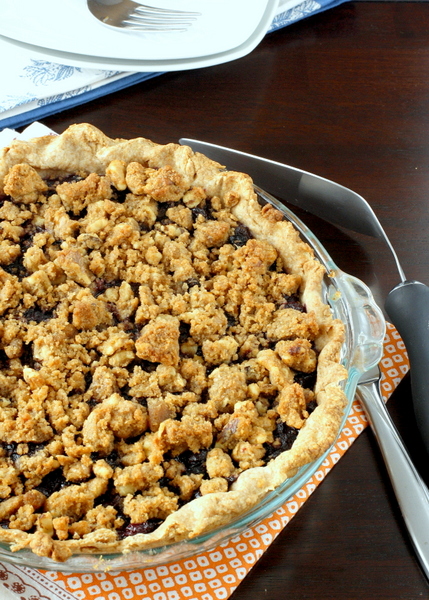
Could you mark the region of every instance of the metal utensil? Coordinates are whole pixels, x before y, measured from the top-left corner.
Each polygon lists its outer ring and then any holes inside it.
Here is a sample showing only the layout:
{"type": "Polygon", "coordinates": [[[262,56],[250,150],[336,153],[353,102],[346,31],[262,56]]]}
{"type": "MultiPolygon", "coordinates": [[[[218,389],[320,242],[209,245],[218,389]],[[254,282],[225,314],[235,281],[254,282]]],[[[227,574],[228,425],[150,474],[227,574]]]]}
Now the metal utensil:
{"type": "Polygon", "coordinates": [[[420,282],[407,280],[394,249],[374,212],[364,198],[352,190],[326,179],[299,169],[270,160],[216,145],[195,140],[182,138],[180,142],[235,170],[249,173],[257,184],[272,194],[287,198],[290,203],[325,220],[351,230],[381,239],[388,245],[394,258],[401,281],[389,294],[385,302],[386,312],[402,337],[409,355],[413,405],[419,430],[429,456],[429,378],[427,374],[429,367],[429,287],[420,282]]]}
{"type": "Polygon", "coordinates": [[[425,575],[429,579],[429,491],[413,464],[398,432],[387,410],[380,391],[380,370],[376,367],[361,375],[357,389],[357,395],[363,406],[378,443],[400,508],[412,542],[425,575]]]}
{"type": "Polygon", "coordinates": [[[131,0],[87,0],[87,4],[90,11],[96,18],[104,24],[116,28],[135,30],[148,32],[183,31],[187,30],[199,14],[201,13],[154,7],[138,3],[131,0]]]}

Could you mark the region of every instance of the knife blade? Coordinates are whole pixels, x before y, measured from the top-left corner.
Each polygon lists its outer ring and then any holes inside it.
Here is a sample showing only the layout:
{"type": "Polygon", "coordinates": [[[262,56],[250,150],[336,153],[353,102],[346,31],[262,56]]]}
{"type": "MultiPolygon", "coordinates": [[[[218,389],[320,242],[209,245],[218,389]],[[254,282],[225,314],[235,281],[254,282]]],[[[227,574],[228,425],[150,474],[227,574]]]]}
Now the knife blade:
{"type": "Polygon", "coordinates": [[[316,175],[300,169],[271,160],[210,143],[188,138],[181,138],[179,142],[190,147],[195,151],[202,153],[232,170],[249,173],[256,184],[273,195],[286,199],[291,204],[332,223],[354,231],[385,240],[385,234],[378,222],[372,209],[363,197],[348,188],[316,175]]]}

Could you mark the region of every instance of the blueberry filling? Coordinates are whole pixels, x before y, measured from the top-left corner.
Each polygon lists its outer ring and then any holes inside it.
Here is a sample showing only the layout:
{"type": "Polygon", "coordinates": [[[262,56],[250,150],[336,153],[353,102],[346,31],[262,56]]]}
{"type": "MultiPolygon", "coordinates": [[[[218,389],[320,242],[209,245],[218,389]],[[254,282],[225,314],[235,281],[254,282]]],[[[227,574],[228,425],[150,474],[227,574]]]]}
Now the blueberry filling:
{"type": "Polygon", "coordinates": [[[192,209],[191,208],[194,221],[196,221],[199,216],[201,216],[206,220],[212,220],[213,218],[210,210],[208,206],[204,207],[196,207],[192,209]]]}
{"type": "Polygon", "coordinates": [[[76,174],[72,174],[67,176],[49,179],[46,179],[45,182],[48,188],[48,193],[47,191],[48,196],[56,193],[57,186],[63,183],[75,183],[82,180],[83,178],[76,174]]]}
{"type": "Polygon", "coordinates": [[[54,316],[54,310],[42,310],[36,306],[26,310],[23,314],[23,318],[28,322],[34,321],[38,323],[52,319],[54,316]]]}
{"type": "Polygon", "coordinates": [[[28,445],[28,456],[31,456],[42,450],[46,447],[46,443],[41,443],[29,442],[28,445]]]}
{"type": "Polygon", "coordinates": [[[168,209],[178,205],[177,204],[173,202],[159,202],[158,205],[157,217],[157,221],[162,223],[165,224],[172,223],[172,221],[171,220],[167,218],[166,214],[168,209]]]}
{"type": "Polygon", "coordinates": [[[22,255],[16,260],[9,264],[0,264],[0,267],[5,271],[11,275],[16,276],[20,280],[27,276],[28,276],[28,271],[24,266],[22,262],[22,255]]]}
{"type": "Polygon", "coordinates": [[[18,454],[17,449],[18,444],[16,442],[12,442],[10,443],[2,443],[1,445],[4,450],[5,450],[6,454],[6,456],[12,460],[14,462],[20,458],[20,454],[18,454]]]}
{"type": "Polygon", "coordinates": [[[317,408],[317,402],[314,400],[313,400],[309,402],[306,407],[307,412],[310,414],[317,408]]]}
{"type": "Polygon", "coordinates": [[[32,345],[30,344],[24,344],[22,350],[20,358],[21,363],[23,366],[27,366],[35,370],[40,370],[41,366],[40,362],[39,362],[34,359],[32,345]]]}
{"type": "Polygon", "coordinates": [[[39,485],[35,489],[41,492],[47,497],[58,491],[64,487],[71,484],[71,482],[68,482],[64,476],[61,467],[51,472],[44,477],[39,485]]]}
{"type": "Polygon", "coordinates": [[[190,333],[190,325],[186,323],[182,322],[180,322],[179,331],[180,335],[179,336],[179,344],[181,344],[188,340],[190,333]]]}
{"type": "Polygon", "coordinates": [[[106,305],[108,309],[111,313],[113,317],[116,324],[120,323],[121,321],[121,317],[118,309],[115,303],[109,302],[107,302],[106,305]]]}
{"type": "Polygon", "coordinates": [[[121,285],[121,281],[114,280],[109,282],[104,279],[100,278],[96,278],[92,284],[94,296],[97,297],[101,294],[105,292],[108,288],[117,287],[121,285]]]}
{"type": "Polygon", "coordinates": [[[117,512],[118,516],[127,521],[127,517],[123,514],[123,498],[119,494],[114,491],[113,484],[110,484],[110,489],[104,494],[96,498],[94,502],[94,506],[100,506],[100,505],[105,507],[110,506],[114,508],[117,512]]]}
{"type": "Polygon", "coordinates": [[[310,373],[306,373],[299,371],[294,374],[294,382],[299,384],[302,387],[308,389],[314,389],[316,383],[317,375],[317,370],[310,373]]]}
{"type": "Polygon", "coordinates": [[[292,446],[298,434],[298,429],[289,426],[285,423],[279,420],[273,433],[274,437],[274,441],[271,443],[265,443],[264,446],[266,448],[265,461],[267,462],[275,458],[285,451],[289,450],[292,446]]]}
{"type": "Polygon", "coordinates": [[[245,245],[249,240],[253,238],[249,228],[241,224],[238,224],[233,233],[229,238],[228,242],[237,248],[245,245]]]}
{"type": "Polygon", "coordinates": [[[153,532],[160,526],[163,521],[160,519],[152,518],[142,523],[138,523],[134,524],[130,523],[126,525],[122,528],[118,530],[118,535],[119,539],[122,539],[139,534],[148,534],[153,532]]]}
{"type": "Polygon", "coordinates": [[[206,448],[195,454],[188,450],[179,455],[176,459],[180,462],[185,465],[186,470],[187,474],[206,474],[206,462],[208,450],[206,448]]]}
{"type": "Polygon", "coordinates": [[[282,301],[279,307],[281,309],[293,309],[305,313],[307,308],[302,304],[298,295],[296,293],[291,295],[284,295],[284,301],[282,301]]]}
{"type": "Polygon", "coordinates": [[[188,289],[190,289],[195,286],[200,286],[200,282],[198,279],[194,278],[191,278],[185,281],[186,286],[187,284],[188,289]]]}
{"type": "Polygon", "coordinates": [[[92,452],[90,456],[92,461],[95,462],[99,460],[104,460],[113,468],[114,468],[121,465],[121,462],[120,457],[117,451],[113,450],[109,455],[105,456],[104,456],[97,452],[92,452]]]}
{"type": "Polygon", "coordinates": [[[231,327],[233,327],[237,325],[239,321],[238,320],[235,316],[231,314],[226,312],[225,314],[227,318],[227,322],[228,328],[231,327]]]}

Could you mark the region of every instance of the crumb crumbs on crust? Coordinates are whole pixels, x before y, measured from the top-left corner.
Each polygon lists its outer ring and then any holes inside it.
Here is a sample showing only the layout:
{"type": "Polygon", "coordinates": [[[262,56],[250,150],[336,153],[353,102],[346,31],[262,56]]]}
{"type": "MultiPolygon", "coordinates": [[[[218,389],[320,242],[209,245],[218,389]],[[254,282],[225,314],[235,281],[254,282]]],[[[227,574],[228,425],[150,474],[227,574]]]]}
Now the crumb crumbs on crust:
{"type": "Polygon", "coordinates": [[[191,538],[226,523],[254,505],[268,492],[328,448],[338,432],[346,399],[339,384],[347,375],[339,360],[345,329],[320,297],[324,269],[290,223],[272,206],[259,207],[249,175],[225,171],[222,166],[179,144],[158,145],[146,139],[112,140],[91,125],[74,125],[61,135],[14,142],[0,154],[0,540],[62,563],[74,553],[126,552],[191,538]]]}

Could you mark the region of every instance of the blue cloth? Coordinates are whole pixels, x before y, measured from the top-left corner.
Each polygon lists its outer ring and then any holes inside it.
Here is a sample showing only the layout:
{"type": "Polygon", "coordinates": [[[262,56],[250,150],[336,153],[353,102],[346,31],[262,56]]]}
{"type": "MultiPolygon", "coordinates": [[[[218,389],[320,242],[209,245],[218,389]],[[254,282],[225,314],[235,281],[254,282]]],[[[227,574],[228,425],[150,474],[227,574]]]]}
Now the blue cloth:
{"type": "Polygon", "coordinates": [[[0,117],[0,131],[6,128],[15,129],[35,121],[39,121],[43,118],[88,102],[98,98],[115,92],[138,83],[160,75],[162,73],[133,73],[121,79],[113,82],[81,93],[76,95],[67,96],[67,94],[63,94],[64,97],[48,102],[42,102],[36,107],[17,115],[2,119],[0,117]]]}
{"type": "Polygon", "coordinates": [[[291,24],[308,17],[330,9],[347,1],[348,0],[321,0],[317,1],[311,0],[306,0],[293,8],[284,12],[279,13],[274,19],[267,33],[270,33],[274,31],[285,27],[291,24]]]}
{"type": "MultiPolygon", "coordinates": [[[[123,73],[88,70],[87,77],[84,69],[60,65],[46,61],[30,59],[26,65],[21,56],[20,72],[13,74],[19,90],[2,98],[0,93],[0,131],[6,128],[14,129],[42,119],[48,116],[88,102],[160,75],[163,73],[123,73]],[[27,79],[31,89],[23,88],[23,81],[27,79]]],[[[305,18],[327,10],[348,0],[305,0],[293,8],[282,12],[281,5],[267,33],[273,32],[305,18]]],[[[9,80],[7,72],[2,81],[9,80]]]]}

